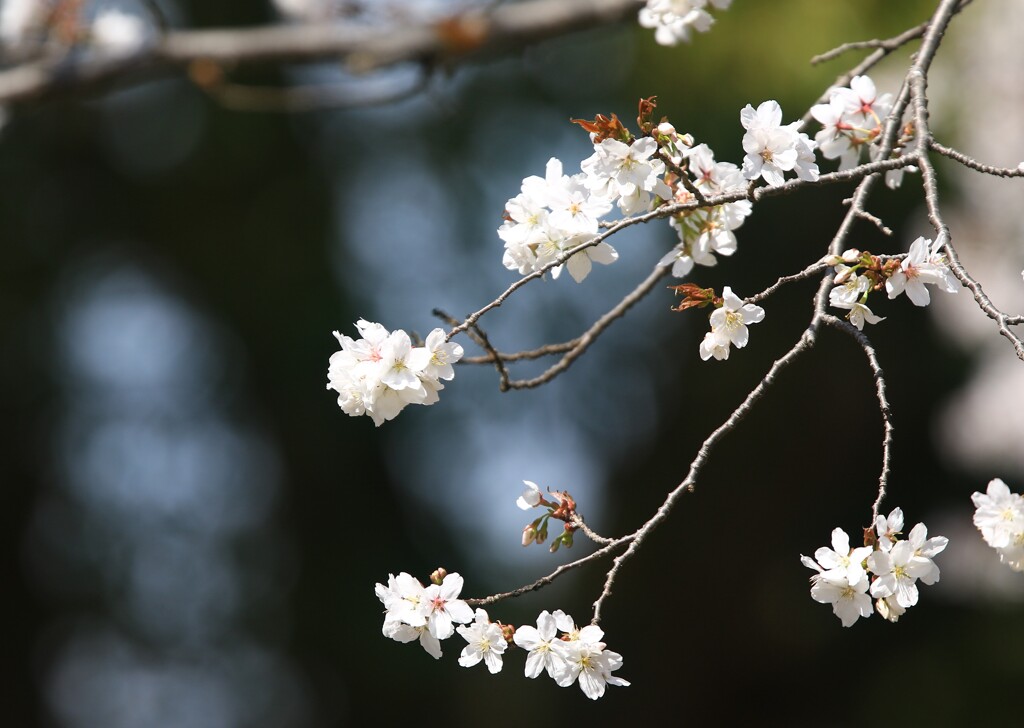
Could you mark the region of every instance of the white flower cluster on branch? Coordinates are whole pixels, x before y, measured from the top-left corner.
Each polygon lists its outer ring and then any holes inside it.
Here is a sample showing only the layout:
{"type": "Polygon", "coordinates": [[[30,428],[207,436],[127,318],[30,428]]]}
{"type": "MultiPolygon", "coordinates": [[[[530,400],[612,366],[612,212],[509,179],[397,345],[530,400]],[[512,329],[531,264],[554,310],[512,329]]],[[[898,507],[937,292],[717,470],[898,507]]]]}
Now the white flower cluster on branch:
{"type": "Polygon", "coordinates": [[[815,551],[814,559],[801,555],[801,563],[817,572],[811,579],[811,596],[815,601],[831,604],[844,627],[849,627],[861,617],[869,617],[873,612],[871,599],[875,598],[875,607],[886,620],[895,622],[911,607],[917,604],[919,598],[918,581],[930,586],[939,580],[939,569],[932,559],[946,548],[949,540],[944,537],[927,538],[927,529],[923,523],[916,524],[906,539],[900,539],[904,518],[901,508],[896,508],[886,517],[878,516],[873,530],[865,531],[865,547],[850,548],[848,535],[839,527],[832,531],[831,548],[823,547],[815,551]]]}
{"type": "Polygon", "coordinates": [[[647,0],[646,6],[640,10],[638,21],[642,27],[655,29],[655,42],[667,46],[673,46],[681,42],[689,42],[692,31],[707,32],[714,22],[714,17],[705,9],[710,5],[716,9],[725,10],[731,5],[732,0],[647,0]]]}
{"type": "Polygon", "coordinates": [[[454,379],[453,365],[464,355],[462,345],[448,342],[442,329],[436,328],[427,337],[422,346],[413,346],[409,335],[403,330],[389,331],[380,324],[361,319],[355,324],[362,337],[356,340],[334,331],[342,349],[333,354],[329,363],[327,388],[338,392],[338,405],[349,416],[369,415],[377,426],[395,417],[409,404],[429,405],[438,401],[438,392],[445,387],[440,381],[454,379]]]}
{"type": "Polygon", "coordinates": [[[462,576],[439,569],[431,575],[431,584],[427,587],[409,574],[389,575],[388,585],[377,583],[374,591],[386,610],[382,631],[385,636],[402,643],[418,641],[428,654],[438,660],[442,655],[440,642],[457,633],[467,642],[459,657],[459,664],[467,668],[483,663],[491,674],[501,672],[506,649],[514,645],[527,651],[524,674],[532,679],[545,672],[562,688],[578,683],[585,696],[595,700],[603,696],[607,686],[628,686],[630,682],[611,674],[623,665],[622,656],[606,648],[603,630],[593,624],[579,628],[571,617],[560,610],[550,613],[544,610],[538,617],[537,626],[515,626],[491,621],[485,609],[477,608],[474,612],[466,601],[459,598],[463,585],[462,576]]]}
{"type": "Polygon", "coordinates": [[[971,496],[976,508],[973,518],[974,525],[980,530],[985,541],[998,552],[1000,561],[1015,571],[1024,571],[1024,498],[1019,494],[1011,492],[1005,482],[996,477],[988,485],[986,493],[975,492],[971,496]]]}
{"type": "MultiPolygon", "coordinates": [[[[857,342],[871,370],[882,428],[882,459],[870,528],[864,530],[864,545],[853,548],[845,531],[834,529],[831,544],[800,560],[812,570],[811,598],[830,605],[845,627],[876,611],[893,623],[919,601],[919,586],[937,583],[940,573],[934,559],[949,543],[918,523],[903,537],[903,512],[897,507],[885,518],[878,511],[888,492],[893,428],[884,372],[864,327],[885,320],[868,307],[869,296],[884,291],[889,300],[904,294],[917,307],[930,303],[930,286],[952,294],[965,287],[1024,361],[1024,340],[1011,329],[1024,321],[997,308],[961,264],[938,205],[938,187],[930,153],[942,154],[982,173],[1021,178],[1023,170],[983,166],[935,141],[928,124],[925,78],[946,28],[963,5],[962,0],[942,0],[929,23],[876,46],[877,52],[836,81],[799,121],[784,123],[780,105],[772,99],[741,109],[743,164],[716,161],[714,151],[665,119],[654,121],[655,97],[640,100],[636,131],[629,130],[615,114],[572,120],[589,133],[594,152],[569,176],[558,158],[549,159],[544,176],[528,176],[506,206],[498,236],[504,244],[503,265],[521,276],[494,300],[460,320],[441,315],[452,327],[446,335],[437,328],[423,347],[450,363],[463,357],[448,341],[463,332],[486,353],[462,361],[496,366],[502,390],[540,386],[566,370],[600,334],[668,276],[687,277],[739,252],[737,232],[761,199],[825,185],[853,183],[847,211],[824,256],[801,271],[782,276],[765,290],[743,299],[726,284],[717,289],[691,282],[668,286],[683,298],[673,309],[710,308],[709,327],[698,349],[702,360],[727,360],[732,350],[749,344],[749,326],[764,320],[762,301],[787,284],[819,276],[808,326],[725,420],[702,442],[685,475],[651,517],[631,533],[606,539],[585,523],[568,491],[545,491],[529,480],[516,504],[522,509],[541,511],[522,529],[522,545],[547,543],[552,520],[563,524],[550,541],[550,551],[571,547],[580,531],[600,548],[512,591],[460,603],[456,586],[435,573],[434,607],[421,605],[427,589],[405,573],[377,591],[387,610],[384,634],[400,641],[418,640],[431,655],[439,656],[441,635],[450,636],[453,621],[467,644],[458,661],[466,667],[482,663],[496,673],[512,645],[528,650],[525,672],[532,679],[544,672],[562,687],[578,682],[588,698],[601,697],[607,686],[629,684],[613,675],[622,657],[606,649],[598,624],[619,572],[685,493],[693,491],[713,448],[754,407],[782,369],[813,348],[823,328],[835,329],[857,342]],[[568,268],[571,278],[582,283],[596,263],[608,265],[620,257],[607,240],[626,227],[666,218],[678,237],[645,280],[576,339],[509,354],[500,352],[480,328],[479,321],[532,281],[568,268]],[[535,626],[512,627],[492,620],[482,607],[543,587],[571,569],[605,558],[612,558],[589,625],[580,630],[563,612],[542,612],[535,626]],[[892,233],[866,206],[877,181],[896,187],[907,169],[918,170],[933,238],[917,237],[905,253],[874,254],[853,247],[855,223],[866,220],[886,236],[892,233]],[[899,94],[880,93],[867,72],[886,53],[918,38],[922,39],[899,94]],[[561,359],[532,380],[511,380],[509,365],[554,355],[561,359]],[[817,153],[825,160],[838,160],[838,171],[822,173],[817,153]],[[845,322],[826,311],[829,304],[847,313],[845,322]],[[814,119],[822,126],[812,139],[805,127],[814,119]],[[433,625],[429,615],[448,603],[433,625]],[[607,220],[614,207],[623,217],[607,220]]],[[[443,376],[428,369],[405,335],[361,320],[359,342],[339,336],[343,349],[332,358],[329,386],[339,392],[339,405],[350,414],[370,414],[377,424],[396,415],[405,404],[433,402],[443,376]]],[[[975,493],[976,524],[1010,567],[1024,571],[1024,499],[995,480],[986,495],[975,493]]],[[[708,2],[650,1],[642,13],[643,23],[657,29],[660,42],[675,42],[709,26],[708,2]]]]}
{"type": "Polygon", "coordinates": [[[919,236],[911,245],[909,253],[905,257],[884,259],[852,248],[839,256],[827,255],[825,262],[835,266],[834,286],[829,295],[830,305],[849,311],[847,318],[858,330],[863,330],[865,323],[875,324],[885,319],[875,315],[866,303],[872,292],[884,289],[891,300],[905,292],[915,306],[926,306],[930,301],[930,295],[925,285],[930,283],[946,293],[958,293],[962,287],[950,268],[944,253],[944,242],[939,238],[935,242],[919,236]]]}

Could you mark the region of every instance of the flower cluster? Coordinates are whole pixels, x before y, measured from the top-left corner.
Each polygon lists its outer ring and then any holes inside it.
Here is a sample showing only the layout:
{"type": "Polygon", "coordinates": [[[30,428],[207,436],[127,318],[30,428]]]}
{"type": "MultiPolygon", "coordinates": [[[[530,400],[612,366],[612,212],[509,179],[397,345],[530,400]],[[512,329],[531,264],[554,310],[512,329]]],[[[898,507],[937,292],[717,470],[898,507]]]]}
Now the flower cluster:
{"type": "Polygon", "coordinates": [[[521,510],[528,510],[538,507],[544,507],[547,511],[523,528],[522,545],[526,547],[533,543],[542,544],[548,538],[548,523],[551,518],[563,521],[565,525],[561,533],[551,542],[550,551],[555,552],[563,545],[568,548],[573,545],[573,535],[578,527],[576,520],[575,502],[568,492],[557,491],[549,492],[551,500],[546,499],[534,482],[523,480],[526,487],[516,503],[521,510]]]}
{"type": "Polygon", "coordinates": [[[748,181],[762,178],[771,186],[781,186],[784,182],[784,173],[792,171],[802,180],[813,181],[818,180],[819,173],[814,154],[816,143],[798,129],[801,124],[799,120],[788,125],[782,125],[782,109],[775,100],[769,100],[760,104],[756,110],[749,104],[740,111],[741,124],[746,130],[742,143],[745,154],[742,170],[743,175],[748,181]]]}
{"type": "Polygon", "coordinates": [[[606,649],[603,631],[595,625],[578,628],[572,618],[560,610],[550,613],[544,610],[537,619],[537,626],[514,627],[491,621],[486,611],[479,608],[474,612],[466,602],[458,598],[463,586],[463,578],[458,574],[439,569],[431,575],[431,585],[426,587],[409,574],[389,575],[388,585],[376,584],[374,591],[386,610],[382,631],[385,636],[403,643],[417,641],[435,660],[442,656],[440,642],[457,632],[467,643],[459,656],[459,665],[471,667],[482,662],[492,674],[502,671],[504,654],[512,642],[528,652],[525,669],[526,678],[535,678],[545,670],[560,687],[567,687],[578,681],[583,692],[593,700],[603,696],[607,685],[628,686],[627,680],[611,675],[624,663],[621,655],[606,649]]]}
{"type": "Polygon", "coordinates": [[[961,284],[951,271],[942,250],[944,244],[940,238],[934,242],[919,236],[912,244],[909,252],[902,260],[892,259],[884,261],[878,257],[855,249],[847,250],[840,256],[830,256],[825,261],[835,266],[835,286],[830,293],[830,305],[848,310],[847,319],[860,330],[866,323],[875,324],[885,319],[874,314],[866,303],[871,292],[885,289],[890,300],[905,292],[913,304],[925,307],[931,300],[926,284],[934,285],[945,292],[956,293],[961,289],[961,284]]]}
{"type": "MultiPolygon", "coordinates": [[[[680,244],[661,259],[660,265],[672,265],[672,275],[679,278],[688,275],[695,265],[716,266],[715,253],[729,256],[737,250],[737,240],[734,232],[752,212],[752,203],[746,199],[711,207],[698,207],[672,216],[669,223],[678,233],[680,244]]],[[[688,148],[681,145],[671,148],[674,153],[672,160],[677,169],[685,167],[692,177],[692,186],[705,195],[716,195],[745,189],[746,183],[738,166],[728,162],[716,162],[713,151],[704,143],[688,148]]],[[[681,203],[691,202],[697,198],[683,183],[675,186],[674,202],[681,203]]]]}
{"type": "Polygon", "coordinates": [[[1000,479],[996,478],[989,482],[985,495],[977,491],[971,495],[976,508],[973,518],[974,525],[980,530],[985,541],[998,552],[1001,562],[1006,564],[1016,571],[1024,571],[1024,497],[1010,491],[1008,486],[1000,479]]]}
{"type": "MultiPolygon", "coordinates": [[[[886,119],[892,110],[893,96],[890,92],[879,95],[874,82],[869,76],[862,75],[852,78],[848,87],[830,88],[828,102],[811,107],[811,115],[823,125],[815,138],[819,148],[826,159],[840,159],[839,170],[851,169],[862,161],[864,148],[868,149],[873,160],[879,157],[879,143],[886,119]]],[[[913,123],[904,125],[895,143],[891,156],[898,157],[911,153],[917,144],[913,123]]],[[[904,171],[916,171],[916,167],[908,166],[886,171],[886,184],[891,188],[897,188],[901,183],[904,171]]]]}
{"type": "Polygon", "coordinates": [[[642,27],[655,29],[655,41],[663,46],[673,46],[681,42],[689,42],[692,30],[705,33],[715,21],[705,8],[710,5],[717,9],[724,10],[730,6],[732,0],[647,0],[647,4],[639,13],[639,23],[642,27]]]}
{"type": "MultiPolygon", "coordinates": [[[[545,177],[531,176],[523,180],[520,194],[506,203],[504,222],[497,234],[505,243],[503,263],[506,268],[527,274],[542,268],[570,249],[591,240],[598,234],[598,220],[610,211],[613,203],[610,199],[593,191],[597,184],[585,172],[570,176],[564,175],[561,161],[553,157],[547,164],[545,177]]],[[[582,250],[569,258],[566,265],[572,278],[580,283],[589,273],[593,262],[607,265],[617,260],[618,254],[610,245],[602,242],[582,250]]],[[[624,165],[639,164],[625,144],[626,152],[622,160],[624,165]]],[[[558,278],[562,265],[552,269],[552,276],[558,278]]]]}
{"type": "Polygon", "coordinates": [[[863,75],[852,78],[849,87],[834,88],[829,91],[828,103],[815,105],[811,109],[811,115],[824,126],[817,134],[815,139],[825,159],[840,159],[839,170],[853,169],[860,161],[863,149],[880,137],[884,122],[892,108],[893,95],[888,93],[879,96],[874,83],[870,77],[863,75]]]}
{"type": "Polygon", "coordinates": [[[903,526],[903,512],[897,507],[886,517],[878,516],[874,528],[865,530],[865,547],[850,548],[848,535],[839,527],[832,531],[831,548],[823,547],[816,550],[814,559],[801,555],[801,563],[817,572],[811,579],[811,596],[817,602],[831,604],[844,627],[849,627],[860,617],[869,617],[873,612],[871,598],[875,599],[874,607],[887,620],[894,622],[909,608],[917,604],[919,596],[917,580],[929,586],[939,581],[940,571],[932,559],[946,547],[948,540],[944,536],[927,538],[927,529],[922,522],[912,528],[907,539],[899,539],[903,526]]]}
{"type": "Polygon", "coordinates": [[[513,638],[515,644],[528,652],[525,668],[525,676],[532,679],[545,672],[561,687],[567,687],[578,681],[581,689],[589,698],[596,700],[604,695],[606,685],[619,686],[628,686],[630,682],[610,674],[622,666],[622,655],[606,649],[603,631],[595,625],[578,628],[572,618],[560,610],[550,613],[542,610],[537,620],[537,627],[522,626],[515,630],[513,638]],[[560,629],[561,637],[556,634],[560,629]]]}
{"type": "Polygon", "coordinates": [[[727,285],[723,290],[719,305],[711,314],[709,318],[711,329],[700,344],[699,351],[702,360],[707,360],[713,357],[717,360],[728,359],[731,345],[742,348],[747,344],[749,336],[747,325],[760,322],[765,317],[764,309],[753,304],[745,304],[727,285]]]}
{"type": "Polygon", "coordinates": [[[376,595],[387,609],[382,630],[384,636],[406,644],[417,639],[427,653],[437,659],[441,657],[440,641],[451,637],[455,630],[452,623],[467,623],[473,621],[474,613],[466,602],[458,598],[463,586],[463,578],[457,573],[447,574],[441,568],[432,574],[431,585],[424,588],[421,582],[403,571],[396,577],[390,574],[387,586],[377,583],[375,587],[376,595]]]}
{"type": "Polygon", "coordinates": [[[389,331],[380,324],[360,319],[355,325],[362,337],[358,340],[333,332],[342,348],[330,357],[327,388],[338,391],[338,405],[349,416],[369,415],[377,426],[395,417],[408,404],[432,404],[438,400],[438,392],[444,387],[440,380],[451,380],[454,376],[453,364],[463,356],[463,348],[458,344],[448,342],[442,328],[433,329],[422,346],[413,346],[409,335],[403,330],[389,331]]]}

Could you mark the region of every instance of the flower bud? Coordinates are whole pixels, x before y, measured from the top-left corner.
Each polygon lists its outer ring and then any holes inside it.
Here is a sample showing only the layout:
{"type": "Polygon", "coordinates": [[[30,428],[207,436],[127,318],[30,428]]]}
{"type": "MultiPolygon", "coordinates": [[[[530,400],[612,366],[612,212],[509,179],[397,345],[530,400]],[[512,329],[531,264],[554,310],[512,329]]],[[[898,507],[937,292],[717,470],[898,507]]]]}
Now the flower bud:
{"type": "Polygon", "coordinates": [[[855,269],[848,267],[844,267],[834,278],[834,283],[837,285],[845,284],[851,277],[856,275],[855,269]]]}
{"type": "Polygon", "coordinates": [[[444,568],[440,567],[430,574],[430,582],[436,585],[441,585],[444,579],[447,576],[447,572],[444,568]]]}
{"type": "Polygon", "coordinates": [[[853,263],[860,259],[861,255],[861,251],[857,249],[850,249],[843,252],[842,256],[842,260],[847,263],[853,263]]]}
{"type": "Polygon", "coordinates": [[[676,129],[672,124],[666,121],[662,121],[656,128],[657,134],[661,136],[669,137],[671,139],[675,138],[676,134],[676,129]]]}
{"type": "Polygon", "coordinates": [[[522,546],[525,547],[537,540],[538,533],[533,524],[529,524],[523,529],[522,538],[522,546]]]}

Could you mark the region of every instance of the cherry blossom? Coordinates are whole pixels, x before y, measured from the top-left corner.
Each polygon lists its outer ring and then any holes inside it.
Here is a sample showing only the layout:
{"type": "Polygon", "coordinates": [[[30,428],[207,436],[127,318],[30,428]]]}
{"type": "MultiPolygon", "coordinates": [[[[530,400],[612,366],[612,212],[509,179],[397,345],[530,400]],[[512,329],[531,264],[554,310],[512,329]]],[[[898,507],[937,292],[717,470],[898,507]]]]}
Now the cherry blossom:
{"type": "Polygon", "coordinates": [[[771,186],[783,185],[785,172],[796,171],[800,178],[812,181],[818,179],[818,169],[813,156],[815,144],[808,136],[797,131],[798,121],[786,126],[782,126],[782,109],[776,101],[770,100],[760,104],[756,110],[749,103],[740,113],[741,124],[747,130],[741,143],[746,154],[743,163],[743,176],[749,180],[763,179],[771,186]]]}
{"type": "Polygon", "coordinates": [[[713,356],[717,359],[728,359],[730,344],[739,348],[746,346],[749,336],[747,325],[762,321],[765,314],[764,309],[753,304],[744,304],[742,300],[732,292],[731,287],[725,285],[722,296],[722,306],[714,310],[710,317],[711,330],[705,337],[700,346],[700,355],[703,360],[708,360],[713,356]]]}
{"type": "Polygon", "coordinates": [[[831,541],[832,548],[822,547],[815,552],[815,559],[824,568],[823,577],[835,581],[844,578],[851,584],[855,584],[866,578],[866,573],[861,562],[866,560],[872,549],[867,547],[850,548],[848,535],[840,528],[833,529],[831,541]]]}
{"type": "Polygon", "coordinates": [[[452,635],[454,630],[453,623],[468,623],[474,619],[473,611],[466,602],[457,598],[463,586],[463,579],[458,573],[452,573],[444,576],[442,584],[432,584],[425,589],[420,599],[418,610],[420,615],[424,616],[431,634],[440,639],[446,639],[452,635]]]}
{"type": "Polygon", "coordinates": [[[454,376],[452,365],[464,356],[461,345],[447,342],[443,331],[439,328],[432,331],[424,346],[413,346],[410,338],[404,330],[389,331],[380,324],[360,319],[355,325],[363,336],[358,341],[334,331],[342,349],[330,356],[327,388],[338,392],[338,406],[349,416],[369,415],[377,426],[395,417],[409,404],[429,405],[438,401],[438,393],[443,387],[440,379],[451,380],[454,376]]]}
{"type": "Polygon", "coordinates": [[[872,602],[867,593],[868,587],[868,582],[865,578],[852,585],[845,577],[840,577],[834,580],[827,578],[821,573],[812,577],[811,597],[816,601],[832,605],[834,614],[839,617],[844,627],[850,627],[861,617],[869,617],[872,612],[872,602]]]}
{"type": "Polygon", "coordinates": [[[903,260],[900,267],[886,282],[887,295],[891,300],[905,291],[911,302],[918,306],[929,305],[930,295],[924,284],[932,284],[947,292],[956,293],[962,286],[949,269],[941,250],[944,244],[940,238],[933,245],[931,240],[919,237],[911,244],[909,253],[903,260]]]}
{"type": "Polygon", "coordinates": [[[551,678],[557,680],[564,680],[569,670],[565,657],[566,643],[557,638],[557,626],[555,617],[545,609],[537,618],[537,628],[527,625],[517,627],[514,636],[515,644],[529,652],[526,659],[525,676],[532,679],[538,676],[545,670],[551,678]]]}
{"type": "Polygon", "coordinates": [[[538,486],[534,482],[525,480],[523,482],[526,486],[521,496],[517,499],[516,503],[519,508],[523,510],[529,510],[539,505],[543,497],[538,486]]]}
{"type": "Polygon", "coordinates": [[[1011,491],[1003,480],[996,478],[989,482],[985,495],[977,491],[971,495],[976,508],[973,521],[987,543],[997,550],[1001,562],[1006,564],[1016,571],[1024,571],[1024,497],[1011,491]]]}
{"type": "Polygon", "coordinates": [[[709,3],[717,9],[727,9],[732,0],[647,0],[646,6],[640,10],[638,21],[642,27],[655,29],[655,39],[658,44],[672,47],[680,42],[689,42],[692,31],[707,32],[715,20],[705,9],[709,3]]]}
{"type": "Polygon", "coordinates": [[[919,600],[918,581],[928,586],[939,581],[939,569],[932,559],[946,548],[948,541],[944,536],[928,538],[926,525],[918,523],[911,531],[908,540],[898,539],[903,526],[903,511],[897,507],[886,517],[878,515],[872,530],[865,534],[866,546],[850,549],[847,533],[838,527],[832,531],[832,548],[818,548],[813,559],[801,555],[801,563],[817,572],[811,578],[811,596],[817,602],[833,604],[833,611],[847,628],[861,617],[871,616],[873,597],[875,609],[888,621],[895,622],[919,600]]]}
{"type": "Polygon", "coordinates": [[[460,626],[456,631],[469,643],[463,649],[459,659],[459,665],[466,667],[471,667],[483,661],[490,673],[494,674],[501,671],[503,665],[502,656],[507,647],[507,643],[498,624],[491,623],[485,610],[478,608],[475,613],[475,620],[468,626],[460,626]]]}
{"type": "Polygon", "coordinates": [[[578,640],[566,643],[565,658],[568,667],[566,677],[558,685],[565,687],[578,680],[581,689],[588,698],[595,700],[603,696],[607,685],[618,686],[629,686],[630,682],[610,674],[622,666],[623,660],[621,655],[606,649],[604,644],[578,640]]]}

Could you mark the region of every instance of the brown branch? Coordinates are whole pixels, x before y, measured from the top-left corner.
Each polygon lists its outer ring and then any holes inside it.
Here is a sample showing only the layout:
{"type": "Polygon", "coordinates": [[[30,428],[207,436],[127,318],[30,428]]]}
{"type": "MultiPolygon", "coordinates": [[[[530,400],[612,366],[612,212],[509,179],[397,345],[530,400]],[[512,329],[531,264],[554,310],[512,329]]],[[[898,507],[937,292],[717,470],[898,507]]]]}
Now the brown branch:
{"type": "Polygon", "coordinates": [[[481,598],[469,599],[464,600],[472,606],[486,606],[508,598],[518,597],[541,588],[551,583],[562,574],[592,561],[598,560],[609,554],[616,548],[628,542],[633,536],[626,536],[613,541],[609,544],[586,556],[558,567],[551,573],[531,583],[510,591],[504,592],[481,598]]]}
{"type": "Polygon", "coordinates": [[[928,20],[891,38],[849,42],[841,45],[811,58],[810,64],[815,65],[832,60],[850,51],[865,49],[875,49],[882,51],[884,55],[894,52],[911,41],[922,37],[928,26],[928,20]]]}
{"type": "MultiPolygon", "coordinates": [[[[927,71],[940,43],[946,25],[938,22],[926,36],[914,65],[908,75],[909,84],[913,92],[914,115],[917,132],[921,141],[918,165],[920,169],[928,218],[939,239],[943,240],[949,267],[958,280],[971,291],[980,309],[995,322],[999,333],[1011,343],[1019,359],[1024,360],[1024,339],[1012,331],[1010,321],[1014,319],[994,305],[978,281],[971,276],[961,262],[952,240],[950,231],[942,216],[939,203],[938,179],[927,150],[932,148],[933,138],[929,123],[927,91],[927,71]]],[[[947,24],[957,4],[956,0],[943,0],[936,14],[937,18],[945,17],[947,24]]]]}
{"type": "Polygon", "coordinates": [[[827,269],[829,266],[819,261],[812,264],[798,273],[781,277],[773,284],[764,290],[745,299],[745,303],[756,303],[769,297],[786,284],[806,279],[827,269]]]}
{"type": "Polygon", "coordinates": [[[133,55],[117,56],[96,52],[43,58],[0,71],[0,102],[6,105],[50,99],[73,92],[93,92],[110,86],[127,84],[185,69],[195,62],[210,62],[230,68],[259,64],[304,63],[323,61],[341,62],[353,72],[367,72],[411,62],[431,67],[510,53],[550,38],[631,19],[643,4],[640,0],[531,0],[499,6],[487,12],[471,11],[437,22],[424,22],[376,28],[346,22],[231,29],[169,31],[133,55]]]}
{"type": "Polygon", "coordinates": [[[686,478],[672,490],[654,515],[635,532],[621,540],[630,539],[627,549],[613,560],[613,564],[607,575],[602,591],[594,605],[592,624],[599,624],[601,617],[601,610],[605,601],[612,593],[612,586],[623,564],[635,554],[636,550],[652,531],[665,520],[682,495],[694,489],[698,476],[712,449],[723,436],[733,430],[774,381],[779,372],[795,360],[799,355],[813,346],[818,325],[817,314],[799,340],[780,359],[776,360],[762,379],[750,392],[724,423],[717,428],[702,444],[690,467],[686,478]]]}
{"type": "Polygon", "coordinates": [[[983,164],[963,153],[939,143],[933,138],[929,138],[928,143],[929,148],[944,156],[958,162],[968,168],[981,173],[1005,178],[1024,177],[1024,164],[1013,168],[997,167],[983,164]]]}
{"type": "Polygon", "coordinates": [[[536,377],[525,380],[514,380],[508,383],[509,389],[523,389],[534,388],[548,382],[569,368],[574,361],[587,350],[592,343],[616,320],[624,316],[626,312],[647,295],[659,281],[668,275],[670,271],[669,267],[658,265],[644,281],[625,297],[614,307],[602,316],[585,332],[577,339],[575,345],[555,364],[536,377]]]}
{"type": "Polygon", "coordinates": [[[866,355],[875,382],[876,396],[883,422],[882,463],[877,496],[872,506],[872,525],[878,517],[881,504],[887,492],[888,477],[891,467],[891,455],[894,429],[891,418],[891,407],[887,399],[885,378],[875,351],[868,338],[864,333],[849,323],[831,315],[823,315],[821,321],[851,336],[859,345],[866,355]]]}

